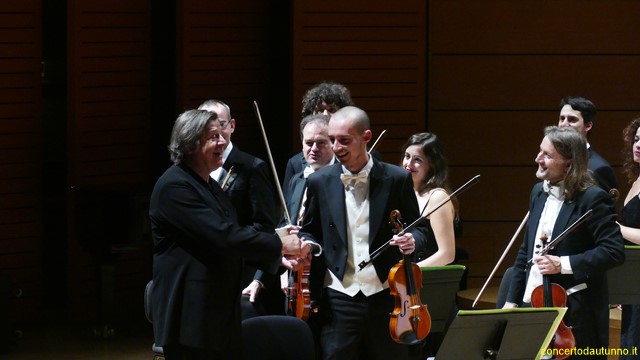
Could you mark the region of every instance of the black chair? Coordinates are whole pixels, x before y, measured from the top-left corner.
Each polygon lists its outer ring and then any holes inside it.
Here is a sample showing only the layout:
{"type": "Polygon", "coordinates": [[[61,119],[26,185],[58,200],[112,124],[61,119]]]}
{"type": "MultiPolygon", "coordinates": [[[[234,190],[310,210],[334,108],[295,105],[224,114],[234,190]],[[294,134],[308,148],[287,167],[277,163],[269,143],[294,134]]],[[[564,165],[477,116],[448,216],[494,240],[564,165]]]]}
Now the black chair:
{"type": "MultiPolygon", "coordinates": [[[[144,295],[144,305],[145,313],[147,320],[151,323],[153,322],[152,315],[152,304],[151,302],[150,291],[154,280],[150,280],[147,284],[145,288],[144,295]]],[[[155,345],[153,342],[152,346],[152,350],[154,354],[153,360],[164,360],[164,355],[163,348],[155,345]]]]}
{"type": "Polygon", "coordinates": [[[315,356],[314,341],[310,327],[306,322],[296,317],[277,315],[265,315],[246,319],[242,321],[243,352],[244,360],[265,359],[294,360],[314,360],[315,356]]]}
{"type": "Polygon", "coordinates": [[[261,316],[265,314],[263,307],[257,302],[251,303],[249,299],[250,299],[249,295],[241,295],[241,319],[244,320],[254,317],[261,316]]]}

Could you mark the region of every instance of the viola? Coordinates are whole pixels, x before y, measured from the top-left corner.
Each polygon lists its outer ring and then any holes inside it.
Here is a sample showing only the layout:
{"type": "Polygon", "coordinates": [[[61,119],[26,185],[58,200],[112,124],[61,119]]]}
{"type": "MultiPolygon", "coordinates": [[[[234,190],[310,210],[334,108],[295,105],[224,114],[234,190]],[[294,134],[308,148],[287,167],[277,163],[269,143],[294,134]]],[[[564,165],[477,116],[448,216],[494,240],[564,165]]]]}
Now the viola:
{"type": "Polygon", "coordinates": [[[303,320],[308,320],[311,312],[316,310],[312,309],[311,300],[311,296],[309,286],[310,265],[306,263],[303,268],[297,271],[291,271],[289,275],[289,279],[287,293],[287,314],[298,317],[303,320]]]}
{"type": "MultiPolygon", "coordinates": [[[[532,307],[566,307],[567,299],[566,290],[560,285],[556,283],[552,283],[550,279],[550,275],[543,275],[543,284],[535,288],[531,296],[531,301],[532,307]]],[[[570,357],[570,350],[575,348],[575,339],[570,327],[569,327],[561,320],[548,348],[564,349],[555,353],[559,354],[556,359],[562,360],[570,357]]],[[[540,238],[544,247],[547,241],[547,236],[543,234],[544,235],[540,238]]]]}
{"type": "MultiPolygon", "coordinates": [[[[426,305],[422,304],[419,294],[422,283],[422,273],[420,267],[411,261],[409,255],[403,255],[403,259],[397,264],[393,266],[389,273],[388,279],[391,295],[395,296],[395,307],[393,311],[390,315],[390,321],[389,328],[392,339],[398,343],[410,345],[419,344],[429,333],[431,326],[431,318],[426,305]]],[[[404,227],[400,219],[400,212],[397,210],[393,210],[390,215],[391,224],[398,233],[402,231],[404,227]]]]}

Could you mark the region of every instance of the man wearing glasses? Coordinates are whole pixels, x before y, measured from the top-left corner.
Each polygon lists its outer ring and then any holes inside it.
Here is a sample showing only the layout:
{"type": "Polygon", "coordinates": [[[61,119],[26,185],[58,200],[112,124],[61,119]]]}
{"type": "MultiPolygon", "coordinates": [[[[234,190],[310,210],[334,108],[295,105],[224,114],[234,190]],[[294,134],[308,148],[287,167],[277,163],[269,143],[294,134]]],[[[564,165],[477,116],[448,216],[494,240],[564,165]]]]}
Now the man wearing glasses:
{"type": "MultiPolygon", "coordinates": [[[[231,138],[236,126],[236,120],[231,117],[230,107],[220,100],[210,99],[201,104],[197,109],[215,112],[218,116],[221,126],[221,133],[227,144],[222,154],[223,166],[209,175],[221,184],[222,190],[228,194],[237,213],[240,225],[247,226],[252,226],[258,231],[273,234],[281,212],[278,203],[277,192],[267,164],[262,160],[240,150],[232,143],[231,138]]],[[[241,288],[245,287],[252,282],[256,268],[246,263],[243,270],[241,288]]],[[[280,303],[280,311],[283,312],[283,307],[280,303]]]]}

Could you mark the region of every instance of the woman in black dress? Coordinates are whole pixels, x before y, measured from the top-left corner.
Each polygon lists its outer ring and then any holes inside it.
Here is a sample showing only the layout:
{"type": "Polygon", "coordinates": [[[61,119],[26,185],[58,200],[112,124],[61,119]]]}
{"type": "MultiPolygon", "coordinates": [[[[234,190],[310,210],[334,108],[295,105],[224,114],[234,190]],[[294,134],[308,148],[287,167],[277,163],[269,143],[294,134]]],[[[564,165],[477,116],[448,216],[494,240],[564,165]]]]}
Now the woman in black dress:
{"type": "MultiPolygon", "coordinates": [[[[635,118],[623,131],[624,146],[623,155],[624,161],[623,166],[628,182],[631,183],[631,187],[624,201],[624,206],[621,211],[620,218],[620,225],[621,231],[627,245],[640,245],[640,118],[635,118]]],[[[629,355],[625,356],[621,355],[619,359],[630,359],[636,357],[632,355],[632,349],[640,347],[640,304],[626,304],[622,306],[622,315],[620,349],[629,348],[629,355]]]]}

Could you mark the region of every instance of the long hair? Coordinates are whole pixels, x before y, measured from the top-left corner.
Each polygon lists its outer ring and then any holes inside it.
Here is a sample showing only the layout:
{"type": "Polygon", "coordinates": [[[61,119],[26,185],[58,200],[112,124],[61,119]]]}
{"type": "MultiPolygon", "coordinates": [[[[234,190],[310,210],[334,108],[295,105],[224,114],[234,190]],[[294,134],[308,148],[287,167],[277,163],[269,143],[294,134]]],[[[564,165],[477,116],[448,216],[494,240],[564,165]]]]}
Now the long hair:
{"type": "Polygon", "coordinates": [[[570,162],[569,168],[565,177],[564,182],[566,194],[568,200],[573,200],[574,196],[577,191],[584,191],[595,183],[588,169],[588,152],[585,138],[576,130],[571,127],[567,127],[547,126],[544,131],[545,135],[553,145],[558,153],[570,162]]]}
{"type": "Polygon", "coordinates": [[[418,191],[440,187],[446,189],[449,193],[451,190],[448,181],[448,163],[444,153],[443,148],[439,139],[435,134],[424,132],[411,135],[402,148],[402,154],[404,154],[407,148],[414,145],[419,145],[428,161],[429,169],[423,185],[418,191]]]}
{"type": "Polygon", "coordinates": [[[171,135],[170,142],[168,148],[172,162],[177,165],[184,161],[184,157],[194,152],[200,145],[200,138],[207,124],[211,121],[217,120],[217,113],[204,110],[188,110],[179,115],[174,124],[171,135]]]}
{"type": "Polygon", "coordinates": [[[633,154],[633,148],[637,131],[640,126],[640,118],[634,118],[629,125],[627,125],[623,131],[623,139],[624,145],[622,151],[623,167],[623,171],[627,178],[628,183],[633,183],[640,175],[640,164],[634,161],[633,154]]]}

